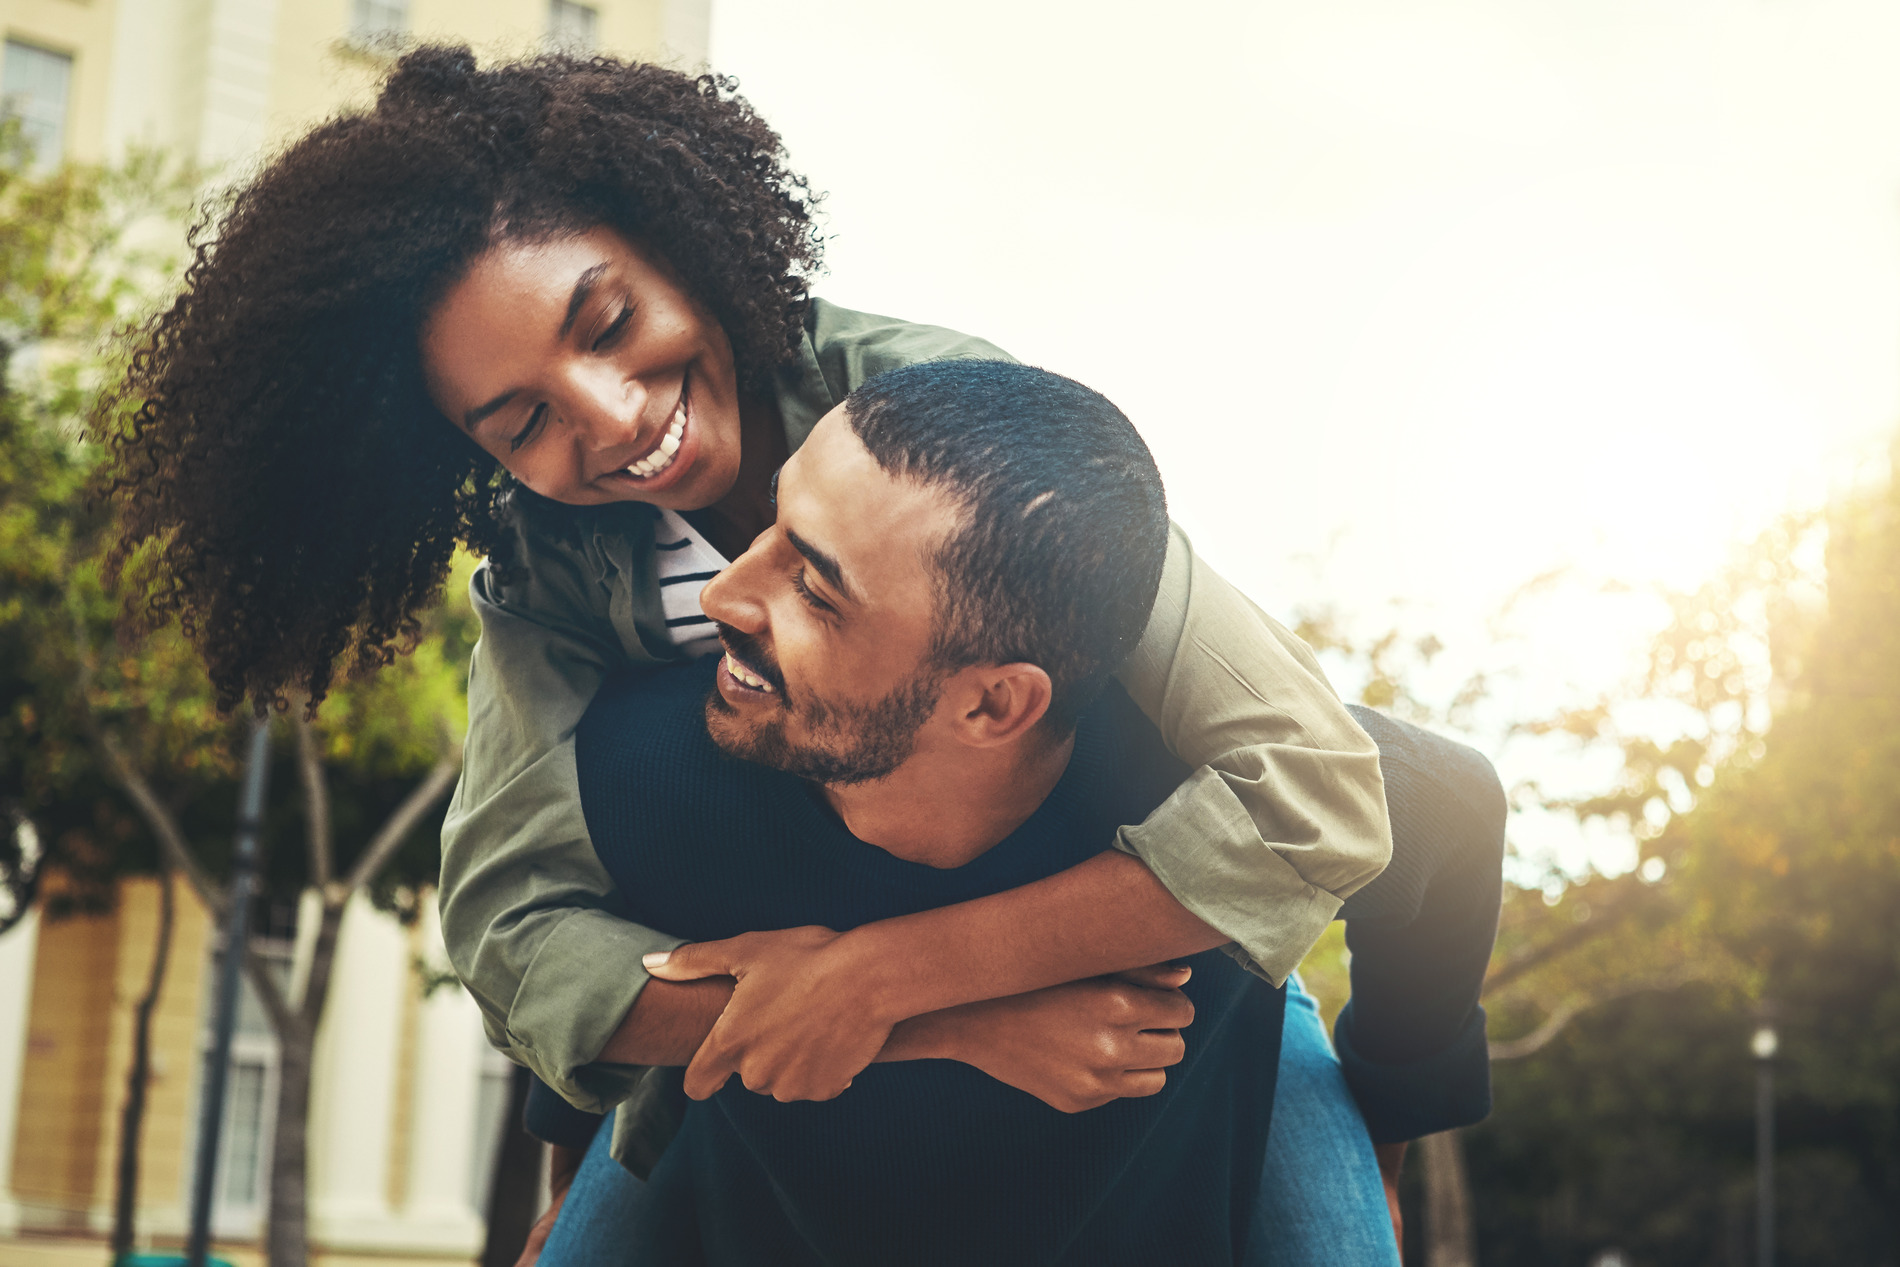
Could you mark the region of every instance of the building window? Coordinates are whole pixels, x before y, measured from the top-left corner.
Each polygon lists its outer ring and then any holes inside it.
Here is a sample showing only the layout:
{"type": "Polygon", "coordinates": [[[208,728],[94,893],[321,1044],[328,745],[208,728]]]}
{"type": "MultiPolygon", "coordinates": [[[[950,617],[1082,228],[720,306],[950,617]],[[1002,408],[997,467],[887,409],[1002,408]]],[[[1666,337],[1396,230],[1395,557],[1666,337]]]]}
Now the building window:
{"type": "MultiPolygon", "coordinates": [[[[268,1178],[274,1130],[278,1074],[278,1044],[264,1007],[248,979],[241,978],[226,1085],[217,1174],[214,1181],[213,1231],[219,1237],[246,1238],[260,1234],[268,1208],[268,1178]]],[[[221,953],[215,951],[207,957],[197,1073],[202,1076],[204,1059],[214,1043],[215,1008],[221,953]]],[[[293,950],[291,941],[256,939],[250,943],[281,990],[289,987],[293,950]]],[[[185,1172],[188,1177],[195,1169],[195,1147],[186,1157],[185,1172]]]]}
{"type": "Polygon", "coordinates": [[[409,31],[409,0],[354,0],[351,30],[351,37],[360,43],[385,46],[397,44],[406,38],[409,31]]]}
{"type": "Polygon", "coordinates": [[[4,116],[19,120],[22,137],[39,165],[55,165],[63,156],[68,97],[73,64],[71,57],[9,39],[5,43],[3,64],[0,68],[0,95],[4,100],[4,116]]]}
{"type": "Polygon", "coordinates": [[[574,52],[590,52],[596,47],[597,37],[598,12],[594,7],[571,0],[550,0],[548,28],[548,44],[553,49],[574,52]]]}

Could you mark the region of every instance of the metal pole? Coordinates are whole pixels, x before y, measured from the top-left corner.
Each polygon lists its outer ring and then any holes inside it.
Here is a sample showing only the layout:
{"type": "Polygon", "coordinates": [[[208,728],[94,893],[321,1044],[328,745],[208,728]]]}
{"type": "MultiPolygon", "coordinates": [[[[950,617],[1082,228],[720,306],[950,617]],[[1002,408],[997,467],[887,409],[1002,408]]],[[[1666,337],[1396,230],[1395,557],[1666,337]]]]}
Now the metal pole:
{"type": "Polygon", "coordinates": [[[209,1247],[211,1217],[227,1077],[247,931],[248,912],[254,894],[259,853],[259,838],[268,777],[269,719],[257,718],[252,728],[239,807],[219,975],[213,1042],[205,1063],[186,1259],[188,1267],[204,1267],[209,1247]]]}
{"type": "Polygon", "coordinates": [[[1756,1090],[1757,1228],[1756,1238],[1758,1267],[1773,1267],[1775,1250],[1774,1104],[1773,1061],[1778,1045],[1778,1036],[1770,1024],[1763,1024],[1756,1030],[1751,1046],[1757,1062],[1756,1090]]]}

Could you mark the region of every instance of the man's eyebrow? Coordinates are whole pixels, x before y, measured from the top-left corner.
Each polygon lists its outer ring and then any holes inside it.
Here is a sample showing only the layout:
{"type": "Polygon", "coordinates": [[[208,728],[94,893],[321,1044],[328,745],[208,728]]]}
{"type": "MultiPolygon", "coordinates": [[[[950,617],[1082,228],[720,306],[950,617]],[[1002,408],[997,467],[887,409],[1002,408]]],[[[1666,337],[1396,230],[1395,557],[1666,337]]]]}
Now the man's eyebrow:
{"type": "Polygon", "coordinates": [[[796,550],[810,563],[829,584],[847,599],[853,602],[857,601],[851,588],[845,581],[842,569],[836,559],[810,543],[788,528],[787,538],[796,550]]]}
{"type": "MultiPolygon", "coordinates": [[[[570,334],[580,312],[591,295],[595,286],[608,269],[608,262],[600,262],[581,273],[570,296],[560,331],[560,337],[564,339],[570,334]]],[[[518,392],[510,389],[482,405],[465,412],[463,420],[464,431],[471,431],[481,422],[508,404],[518,392]]]]}
{"type": "Polygon", "coordinates": [[[571,295],[559,334],[564,340],[571,331],[582,308],[591,294],[595,285],[608,268],[608,263],[602,262],[584,271],[579,277],[571,295]]]}

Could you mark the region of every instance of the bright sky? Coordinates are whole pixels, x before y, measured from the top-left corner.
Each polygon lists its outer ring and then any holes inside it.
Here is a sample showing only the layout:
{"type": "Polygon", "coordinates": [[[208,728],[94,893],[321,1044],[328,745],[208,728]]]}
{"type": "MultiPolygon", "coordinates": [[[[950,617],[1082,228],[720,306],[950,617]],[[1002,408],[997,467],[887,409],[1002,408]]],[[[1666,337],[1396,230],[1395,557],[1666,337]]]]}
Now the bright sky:
{"type": "MultiPolygon", "coordinates": [[[[1884,468],[1886,439],[1900,416],[1900,6],[1868,0],[1344,0],[899,4],[883,0],[714,0],[712,57],[784,136],[796,165],[827,193],[830,272],[818,292],[843,304],[963,329],[1103,390],[1135,419],[1160,459],[1174,511],[1205,556],[1276,614],[1325,598],[1378,619],[1389,599],[1405,600],[1407,624],[1437,631],[1469,665],[1484,662],[1483,621],[1527,578],[1564,563],[1629,582],[1691,584],[1773,515],[1884,468]]],[[[1525,701],[1610,684],[1643,642],[1644,608],[1568,603],[1539,630],[1525,701]]]]}

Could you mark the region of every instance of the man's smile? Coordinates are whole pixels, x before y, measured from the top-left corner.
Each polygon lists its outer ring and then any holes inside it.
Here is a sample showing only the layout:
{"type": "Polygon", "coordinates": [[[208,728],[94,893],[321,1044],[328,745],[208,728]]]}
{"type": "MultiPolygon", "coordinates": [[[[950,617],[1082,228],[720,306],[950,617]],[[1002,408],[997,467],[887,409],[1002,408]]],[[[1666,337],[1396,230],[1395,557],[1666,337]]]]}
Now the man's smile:
{"type": "Polygon", "coordinates": [[[722,663],[721,668],[746,688],[772,694],[775,688],[761,678],[749,671],[728,653],[722,663]]]}
{"type": "Polygon", "coordinates": [[[718,624],[718,633],[726,653],[721,659],[718,676],[721,687],[735,693],[744,692],[759,695],[783,695],[783,681],[772,658],[757,639],[731,626],[718,624]]]}

